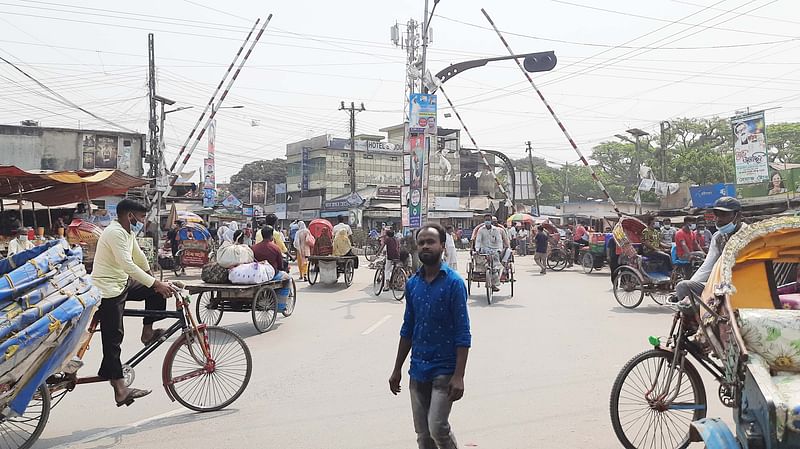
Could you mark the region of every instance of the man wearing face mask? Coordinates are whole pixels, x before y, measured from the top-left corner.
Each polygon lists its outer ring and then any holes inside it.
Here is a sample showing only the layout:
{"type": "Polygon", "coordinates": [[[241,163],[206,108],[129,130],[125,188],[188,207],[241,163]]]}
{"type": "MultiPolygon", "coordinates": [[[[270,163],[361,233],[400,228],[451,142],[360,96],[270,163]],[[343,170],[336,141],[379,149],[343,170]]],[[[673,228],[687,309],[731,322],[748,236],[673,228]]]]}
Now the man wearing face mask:
{"type": "Polygon", "coordinates": [[[742,222],[740,201],[731,197],[722,197],[716,201],[712,209],[715,216],[716,226],[718,230],[713,236],[709,246],[709,250],[704,262],[701,266],[689,280],[679,282],[676,287],[676,293],[670,299],[674,302],[680,301],[692,294],[699,299],[705,287],[713,267],[721,255],[723,249],[731,236],[747,225],[742,222]]]}
{"type": "Polygon", "coordinates": [[[492,289],[499,292],[500,270],[501,266],[500,261],[500,254],[507,246],[504,236],[506,235],[502,229],[493,225],[492,221],[492,217],[489,216],[482,226],[478,228],[476,237],[474,242],[476,251],[480,254],[489,255],[492,259],[494,268],[491,273],[492,279],[492,289]]]}
{"type": "MultiPolygon", "coordinates": [[[[151,391],[130,388],[125,385],[120,358],[122,341],[124,335],[123,316],[126,300],[145,301],[146,310],[166,310],[166,298],[172,294],[173,290],[169,284],[156,280],[151,274],[148,262],[136,239],[136,235],[143,227],[147,208],[138,202],[125,198],[117,206],[118,218],[105,229],[98,240],[93,267],[92,277],[94,285],[100,290],[102,298],[99,309],[100,327],[102,338],[103,358],[99,372],[99,376],[110,381],[113,389],[117,406],[130,405],[136,399],[147,395],[151,391]]],[[[145,318],[140,341],[146,346],[165,335],[162,329],[153,330],[154,318],[145,318]]]]}
{"type": "Polygon", "coordinates": [[[671,224],[671,220],[669,218],[665,218],[660,228],[661,233],[662,241],[665,245],[671,246],[674,241],[675,235],[677,231],[671,224]]]}
{"type": "Polygon", "coordinates": [[[28,235],[28,231],[24,228],[20,228],[17,232],[17,237],[9,242],[8,246],[7,257],[10,257],[14,255],[30,249],[34,248],[33,243],[29,240],[28,235]]]}

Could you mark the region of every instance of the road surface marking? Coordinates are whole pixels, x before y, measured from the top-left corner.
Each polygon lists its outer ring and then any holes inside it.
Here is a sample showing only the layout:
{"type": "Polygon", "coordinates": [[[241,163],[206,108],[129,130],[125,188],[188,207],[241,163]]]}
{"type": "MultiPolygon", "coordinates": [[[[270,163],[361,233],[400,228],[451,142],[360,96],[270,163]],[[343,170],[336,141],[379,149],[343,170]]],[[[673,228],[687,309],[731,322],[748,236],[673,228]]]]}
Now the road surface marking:
{"type": "Polygon", "coordinates": [[[368,335],[371,333],[384,323],[389,320],[392,316],[393,315],[386,315],[381,319],[377,322],[364,331],[361,335],[368,335]]]}
{"type": "Polygon", "coordinates": [[[62,444],[54,447],[51,449],[66,449],[87,443],[95,441],[139,427],[150,422],[155,421],[176,415],[188,410],[184,408],[180,408],[141,420],[131,424],[118,427],[93,435],[89,436],[78,441],[62,444]]]}

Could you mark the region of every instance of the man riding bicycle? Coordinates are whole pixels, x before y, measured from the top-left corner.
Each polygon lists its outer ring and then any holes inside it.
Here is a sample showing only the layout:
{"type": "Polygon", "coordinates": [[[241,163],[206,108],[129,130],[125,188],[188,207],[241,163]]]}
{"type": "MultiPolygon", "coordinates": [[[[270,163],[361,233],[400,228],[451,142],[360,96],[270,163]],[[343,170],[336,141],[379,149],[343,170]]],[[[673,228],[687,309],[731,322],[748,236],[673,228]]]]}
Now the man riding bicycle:
{"type": "Polygon", "coordinates": [[[492,267],[491,273],[487,272],[487,276],[491,276],[492,282],[491,288],[494,292],[499,291],[498,285],[500,281],[500,254],[507,249],[507,244],[504,238],[504,231],[498,227],[493,226],[492,221],[493,217],[488,216],[483,225],[477,230],[474,245],[477,253],[491,257],[492,267]]]}
{"type": "MultiPolygon", "coordinates": [[[[122,341],[124,336],[123,317],[126,300],[145,301],[146,310],[166,310],[166,298],[173,294],[173,289],[169,284],[156,280],[151,274],[147,259],[136,240],[136,234],[142,229],[147,208],[138,202],[125,198],[117,206],[118,218],[105,229],[98,240],[93,267],[92,277],[94,285],[101,291],[102,299],[98,312],[99,316],[103,350],[103,360],[98,374],[101,378],[108,379],[113,387],[117,406],[130,405],[134,400],[147,395],[151,391],[126,387],[120,358],[122,341]]],[[[140,341],[146,345],[164,336],[164,329],[153,329],[154,318],[145,318],[140,341]]]]}

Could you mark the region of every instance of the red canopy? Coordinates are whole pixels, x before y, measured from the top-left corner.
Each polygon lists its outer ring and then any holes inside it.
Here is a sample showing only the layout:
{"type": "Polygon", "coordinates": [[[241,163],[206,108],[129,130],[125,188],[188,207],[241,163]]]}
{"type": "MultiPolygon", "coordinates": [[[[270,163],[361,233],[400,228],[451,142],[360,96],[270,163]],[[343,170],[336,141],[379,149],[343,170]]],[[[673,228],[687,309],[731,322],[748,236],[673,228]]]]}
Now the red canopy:
{"type": "Polygon", "coordinates": [[[55,206],[77,202],[84,202],[88,199],[104,196],[125,194],[130,188],[146,185],[149,181],[131,176],[118,170],[80,171],[26,171],[14,166],[0,166],[0,198],[19,198],[21,193],[22,199],[37,202],[46,206],[55,206]]]}

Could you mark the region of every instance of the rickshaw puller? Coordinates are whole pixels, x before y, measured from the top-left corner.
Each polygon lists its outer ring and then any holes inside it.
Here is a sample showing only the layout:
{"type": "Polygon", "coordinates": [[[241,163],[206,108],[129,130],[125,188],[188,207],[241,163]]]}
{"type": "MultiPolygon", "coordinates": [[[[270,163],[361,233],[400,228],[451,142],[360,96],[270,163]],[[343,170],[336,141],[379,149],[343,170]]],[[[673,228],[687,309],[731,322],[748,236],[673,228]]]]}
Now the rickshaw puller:
{"type": "Polygon", "coordinates": [[[740,201],[731,197],[722,197],[716,201],[712,209],[714,214],[718,231],[713,235],[705,261],[690,279],[679,282],[676,286],[676,293],[670,297],[670,301],[678,303],[685,317],[696,314],[692,304],[687,298],[691,294],[698,298],[700,298],[714,266],[721,255],[724,248],[730,237],[747,225],[742,222],[740,201]]]}
{"type": "Polygon", "coordinates": [[[475,245],[476,251],[480,254],[491,256],[494,268],[491,273],[486,274],[492,276],[492,291],[499,291],[498,285],[500,281],[500,254],[507,249],[505,241],[503,237],[504,232],[493,225],[491,220],[486,220],[483,225],[477,232],[475,240],[475,245]]]}

